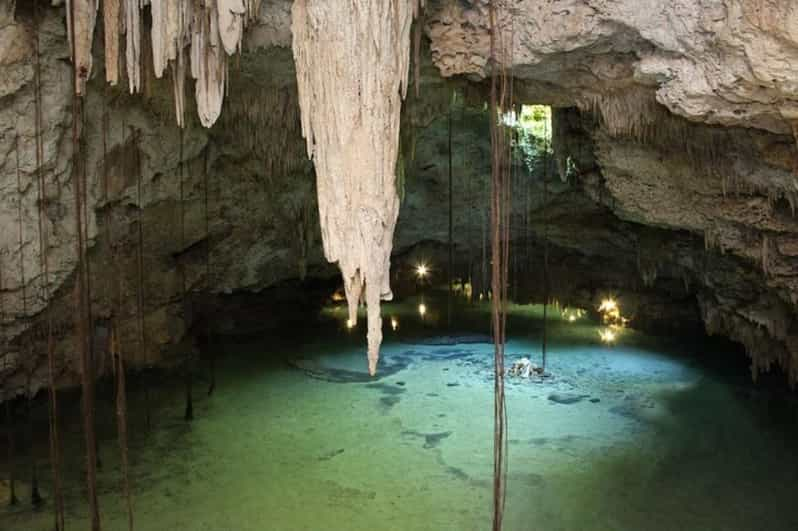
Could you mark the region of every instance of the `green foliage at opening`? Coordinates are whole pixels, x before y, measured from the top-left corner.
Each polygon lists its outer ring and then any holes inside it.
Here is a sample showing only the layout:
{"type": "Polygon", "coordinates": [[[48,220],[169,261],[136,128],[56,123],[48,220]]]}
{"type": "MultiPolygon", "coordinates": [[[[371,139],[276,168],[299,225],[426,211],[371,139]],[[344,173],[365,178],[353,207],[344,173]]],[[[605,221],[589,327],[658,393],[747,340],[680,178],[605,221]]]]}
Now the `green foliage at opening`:
{"type": "Polygon", "coordinates": [[[551,141],[552,135],[552,116],[551,107],[544,105],[523,105],[519,116],[513,115],[507,120],[515,131],[515,142],[516,152],[523,161],[528,171],[532,172],[534,167],[543,161],[544,157],[552,153],[551,141]]]}

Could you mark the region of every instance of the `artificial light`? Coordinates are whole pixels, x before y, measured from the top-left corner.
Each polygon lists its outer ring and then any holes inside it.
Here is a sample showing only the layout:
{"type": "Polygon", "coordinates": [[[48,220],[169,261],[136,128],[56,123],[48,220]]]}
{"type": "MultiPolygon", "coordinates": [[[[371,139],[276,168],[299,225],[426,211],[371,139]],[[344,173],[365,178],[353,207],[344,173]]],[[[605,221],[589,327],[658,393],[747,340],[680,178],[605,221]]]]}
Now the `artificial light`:
{"type": "Polygon", "coordinates": [[[429,271],[427,265],[423,263],[416,265],[416,275],[419,279],[423,279],[424,278],[428,275],[429,271]]]}

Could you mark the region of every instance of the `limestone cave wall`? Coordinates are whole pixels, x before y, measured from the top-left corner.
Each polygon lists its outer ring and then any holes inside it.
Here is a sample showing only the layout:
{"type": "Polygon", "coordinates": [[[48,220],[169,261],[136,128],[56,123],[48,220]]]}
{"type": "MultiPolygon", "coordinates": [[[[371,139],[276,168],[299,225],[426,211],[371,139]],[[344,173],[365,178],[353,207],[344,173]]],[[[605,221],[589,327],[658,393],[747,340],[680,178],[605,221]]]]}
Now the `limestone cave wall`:
{"type": "MultiPolygon", "coordinates": [[[[517,102],[554,105],[555,154],[548,171],[561,173],[544,196],[540,172],[519,175],[513,212],[514,296],[520,300],[541,300],[540,252],[544,238],[551,243],[553,289],[564,302],[588,306],[606,289],[625,294],[641,324],[695,324],[744,344],[753,361],[752,374],[776,364],[798,380],[798,188],[795,126],[798,79],[798,8],[787,0],[760,2],[737,0],[681,1],[521,0],[502,19],[514,42],[511,64],[517,102]]],[[[290,0],[264,0],[244,36],[241,54],[230,59],[227,94],[218,123],[206,130],[188,101],[184,133],[176,128],[171,83],[142,69],[142,94],[129,96],[126,85],[107,87],[101,59],[87,85],[84,131],[87,164],[90,263],[97,352],[102,352],[112,311],[121,321],[122,344],[136,344],[136,271],[139,225],[143,236],[146,347],[129,352],[130,364],[140,366],[177,360],[192,322],[209,314],[209,299],[237,292],[256,293],[291,279],[334,277],[322,254],[313,171],[301,135],[290,27],[290,0]]],[[[63,5],[48,6],[38,30],[25,3],[0,0],[0,254],[3,278],[3,354],[0,380],[12,394],[45,382],[43,309],[49,305],[55,318],[60,384],[75,384],[79,375],[73,337],[74,217],[72,170],[70,65],[63,5]],[[51,300],[42,297],[34,127],[34,52],[37,33],[41,47],[46,230],[51,300]],[[22,206],[22,246],[19,242],[18,205],[22,206]],[[27,308],[22,309],[23,269],[27,308]]],[[[411,90],[402,115],[402,201],[394,244],[397,272],[420,245],[441,245],[447,238],[448,113],[452,111],[456,269],[479,283],[489,181],[489,138],[483,105],[490,54],[486,0],[429,0],[424,14],[419,96],[411,90]]],[[[102,45],[95,43],[94,58],[103,57],[102,45]]]]}

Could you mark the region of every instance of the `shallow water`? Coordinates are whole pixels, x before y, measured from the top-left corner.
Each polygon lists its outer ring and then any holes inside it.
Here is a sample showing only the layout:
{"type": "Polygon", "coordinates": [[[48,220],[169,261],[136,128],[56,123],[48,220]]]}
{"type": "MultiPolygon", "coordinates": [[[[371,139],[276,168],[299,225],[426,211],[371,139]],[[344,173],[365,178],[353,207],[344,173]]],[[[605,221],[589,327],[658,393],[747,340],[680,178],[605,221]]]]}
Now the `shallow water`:
{"type": "MultiPolygon", "coordinates": [[[[471,335],[464,344],[448,339],[432,341],[440,318],[433,305],[422,323],[414,303],[387,306],[386,313],[399,319],[399,330],[391,331],[387,323],[380,378],[366,379],[361,328],[346,331],[341,310],[327,312],[325,321],[299,338],[228,343],[218,369],[216,393],[208,399],[197,387],[194,422],[184,423],[179,379],[165,381],[155,393],[159,405],[149,434],[144,427],[141,389],[131,393],[131,450],[136,528],[151,530],[482,530],[490,528],[493,406],[492,346],[471,335]]],[[[509,464],[505,530],[688,530],[798,529],[794,492],[798,484],[795,418],[767,391],[694,362],[703,345],[682,346],[628,331],[614,347],[599,344],[596,325],[583,320],[573,324],[555,320],[551,323],[550,378],[536,381],[508,380],[509,464]]],[[[103,463],[99,488],[104,529],[126,529],[114,434],[107,428],[100,441],[103,463]]],[[[81,440],[77,421],[65,436],[68,522],[69,529],[87,528],[81,483],[81,440]]],[[[539,311],[520,308],[511,321],[507,363],[523,355],[538,356],[539,311]]],[[[15,510],[0,508],[0,530],[51,529],[50,506],[33,513],[24,504],[15,510]]],[[[486,313],[475,311],[456,321],[473,333],[485,332],[486,313]]],[[[47,446],[38,445],[45,498],[48,494],[47,446]]],[[[111,417],[110,405],[100,406],[99,416],[111,417]]]]}

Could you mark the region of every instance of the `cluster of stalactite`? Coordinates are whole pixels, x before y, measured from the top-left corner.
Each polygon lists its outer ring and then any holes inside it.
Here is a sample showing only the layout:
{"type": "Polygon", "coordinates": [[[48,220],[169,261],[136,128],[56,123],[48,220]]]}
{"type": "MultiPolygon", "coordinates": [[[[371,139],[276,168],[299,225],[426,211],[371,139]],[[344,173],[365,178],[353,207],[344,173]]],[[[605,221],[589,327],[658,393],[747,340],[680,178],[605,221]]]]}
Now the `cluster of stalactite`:
{"type": "Polygon", "coordinates": [[[633,86],[595,94],[588,93],[577,100],[578,108],[595,116],[601,128],[614,138],[621,139],[625,138],[646,145],[653,145],[668,149],[687,163],[707,175],[719,177],[731,173],[734,159],[729,157],[728,150],[731,141],[728,129],[694,124],[673,114],[664,106],[657,101],[655,93],[649,88],[633,86]]]}
{"type": "Polygon", "coordinates": [[[289,87],[270,86],[257,90],[242,90],[236,92],[236,97],[227,99],[219,122],[219,133],[223,142],[230,142],[241,147],[248,157],[260,159],[264,164],[264,175],[267,180],[280,176],[309,171],[310,167],[306,150],[302,141],[299,108],[296,91],[289,87]]]}
{"type": "Polygon", "coordinates": [[[142,85],[142,65],[147,47],[143,46],[145,11],[148,7],[152,24],[150,33],[153,71],[156,77],[161,78],[169,68],[172,74],[177,121],[181,127],[184,123],[184,89],[186,76],[189,72],[195,81],[195,98],[200,121],[206,127],[213,125],[220,115],[227,85],[228,57],[241,51],[245,25],[259,14],[261,0],[180,0],[160,1],[138,0],[77,0],[67,0],[67,11],[75,14],[67,17],[71,48],[75,67],[79,74],[74,82],[77,95],[83,95],[93,66],[92,49],[99,10],[101,3],[104,32],[105,71],[107,82],[115,86],[119,81],[123,56],[130,93],[140,92],[142,85]]]}
{"type": "MultiPolygon", "coordinates": [[[[39,46],[39,11],[44,0],[35,1],[34,116],[36,170],[29,184],[22,177],[33,172],[21,170],[20,153],[25,147],[18,133],[14,144],[18,200],[17,215],[19,298],[14,312],[8,312],[4,283],[7,249],[0,253],[0,328],[4,333],[2,368],[12,492],[11,503],[16,503],[16,445],[18,432],[10,396],[22,393],[26,404],[27,439],[33,440],[34,373],[43,341],[42,320],[46,334],[50,461],[53,473],[52,489],[55,530],[60,531],[65,528],[60,431],[56,383],[67,365],[56,366],[54,342],[65,329],[73,329],[79,361],[85,454],[86,493],[91,529],[101,529],[97,476],[100,464],[95,424],[97,365],[109,366],[113,375],[116,422],[122,474],[122,488],[128,512],[128,528],[133,530],[133,503],[129,473],[126,371],[129,360],[146,360],[142,172],[139,135],[122,124],[115,171],[129,175],[136,172],[137,242],[125,241],[114,217],[111,187],[112,155],[108,149],[111,124],[107,93],[102,96],[102,195],[105,205],[102,222],[111,257],[92,274],[89,258],[89,184],[87,159],[85,94],[92,67],[91,50],[97,15],[102,4],[105,27],[106,75],[111,84],[119,83],[120,37],[125,34],[128,82],[132,93],[142,88],[141,66],[143,45],[141,34],[144,9],[149,6],[152,23],[152,61],[155,77],[161,77],[169,66],[174,76],[178,123],[181,128],[180,157],[180,249],[185,248],[184,169],[182,150],[183,112],[186,47],[191,49],[191,71],[197,81],[196,98],[201,123],[209,127],[219,115],[224,94],[227,56],[240,51],[244,23],[256,15],[260,2],[253,0],[223,0],[163,2],[104,0],[67,3],[67,22],[72,66],[72,158],[70,186],[74,199],[74,230],[76,263],[72,325],[54,321],[49,259],[48,194],[44,165],[41,53],[39,46]],[[40,272],[31,274],[24,231],[29,214],[23,199],[33,190],[36,194],[40,272]],[[16,336],[13,353],[7,332],[8,314],[27,317],[36,314],[39,305],[43,310],[38,326],[16,336]],[[135,299],[136,341],[131,342],[125,332],[125,321],[132,318],[125,281],[136,284],[135,299]],[[96,301],[108,323],[107,350],[98,345],[95,333],[98,318],[96,301]],[[134,279],[124,279],[126,248],[135,247],[136,271],[134,279]],[[8,388],[8,373],[24,371],[24,390],[8,388]],[[100,290],[92,295],[92,281],[100,281],[100,290]]],[[[38,488],[37,460],[31,448],[29,466],[32,504],[39,505],[43,501],[38,488]]],[[[186,419],[191,419],[191,353],[186,354],[187,393],[186,419]]],[[[206,152],[204,179],[205,230],[210,236],[207,160],[206,152]]],[[[206,290],[210,287],[211,267],[209,246],[205,254],[206,290]]],[[[183,300],[187,299],[185,275],[180,263],[183,300]]],[[[148,428],[150,424],[149,392],[145,391],[148,428]]],[[[216,383],[212,372],[209,395],[216,383]]]]}
{"type": "MultiPolygon", "coordinates": [[[[599,94],[587,94],[577,101],[579,108],[595,117],[601,129],[615,139],[625,139],[666,150],[676,158],[682,160],[698,174],[717,179],[723,195],[763,195],[771,205],[781,200],[787,201],[794,216],[798,200],[798,180],[785,184],[753,182],[739,172],[735,165],[738,160],[754,160],[761,157],[754,140],[737,141],[732,129],[724,127],[715,127],[692,123],[669,112],[666,107],[657,102],[655,93],[649,89],[641,87],[627,87],[599,94]]],[[[561,176],[565,177],[565,160],[558,160],[561,171],[561,176]]],[[[559,133],[555,128],[554,136],[555,143],[560,142],[559,133]]]]}
{"type": "Polygon", "coordinates": [[[788,324],[787,313],[775,306],[761,316],[729,311],[714,301],[699,297],[699,304],[703,320],[708,334],[725,336],[743,344],[751,361],[750,370],[753,381],[757,381],[759,374],[769,372],[775,364],[786,373],[791,388],[798,386],[798,344],[787,334],[788,324]]]}
{"type": "Polygon", "coordinates": [[[411,25],[420,7],[419,0],[368,0],[342,4],[309,0],[297,0],[292,9],[293,52],[296,66],[303,135],[307,141],[308,154],[315,164],[321,229],[325,256],[331,262],[337,262],[342,273],[351,321],[356,323],[358,306],[364,298],[368,311],[368,367],[371,374],[376,372],[382,335],[380,301],[392,298],[389,282],[390,255],[399,206],[396,179],[401,104],[408,87],[411,25]]]}

